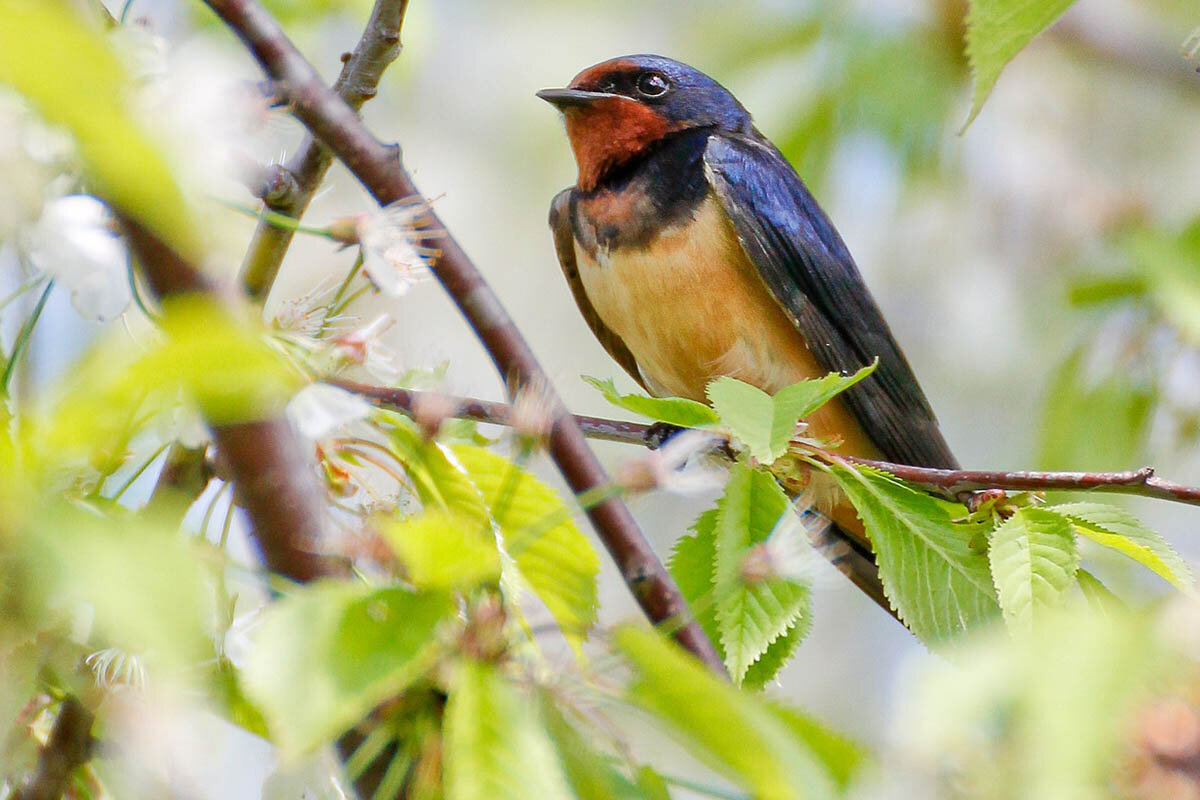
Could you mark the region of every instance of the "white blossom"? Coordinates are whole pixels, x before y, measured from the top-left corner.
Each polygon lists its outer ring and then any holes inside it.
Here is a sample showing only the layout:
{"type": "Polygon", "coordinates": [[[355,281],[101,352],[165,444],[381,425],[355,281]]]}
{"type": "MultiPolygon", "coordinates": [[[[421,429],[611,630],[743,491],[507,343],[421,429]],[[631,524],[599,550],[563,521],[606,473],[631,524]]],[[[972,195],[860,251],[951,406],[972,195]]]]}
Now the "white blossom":
{"type": "Polygon", "coordinates": [[[366,325],[335,337],[333,341],[333,353],[339,362],[362,367],[378,380],[390,384],[399,376],[399,371],[395,365],[395,353],[382,343],[382,335],[396,322],[386,314],[381,314],[366,325]]]}
{"type": "Polygon", "coordinates": [[[89,195],[71,195],[48,201],[45,205],[41,217],[28,234],[26,248],[32,264],[70,289],[74,307],[84,318],[107,322],[120,315],[128,305],[131,299],[125,247],[114,231],[106,207],[97,199],[89,195]]]}
{"type": "Polygon", "coordinates": [[[323,439],[339,427],[364,418],[370,413],[371,406],[360,397],[340,388],[322,383],[314,383],[299,391],[287,405],[287,414],[294,427],[303,435],[314,441],[323,439]]]}
{"type": "Polygon", "coordinates": [[[413,285],[433,277],[429,268],[438,253],[422,243],[437,233],[421,226],[428,211],[428,205],[422,201],[402,200],[368,214],[361,215],[354,220],[355,232],[362,251],[363,268],[371,280],[384,294],[394,297],[404,296],[413,285]]]}
{"type": "Polygon", "coordinates": [[[803,507],[789,507],[780,518],[766,539],[749,550],[742,561],[741,574],[747,582],[769,579],[780,579],[796,582],[808,582],[823,561],[811,544],[811,537],[827,528],[830,524],[827,518],[807,507],[806,501],[803,497],[798,504],[803,507]]]}
{"type": "Polygon", "coordinates": [[[140,656],[115,648],[106,648],[89,654],[85,659],[85,664],[92,669],[98,686],[107,689],[144,689],[147,684],[146,669],[140,656]]]}
{"type": "Polygon", "coordinates": [[[726,472],[714,464],[710,451],[724,440],[720,437],[702,430],[687,430],[674,435],[659,449],[647,452],[638,458],[623,464],[618,470],[617,483],[629,491],[646,491],[659,488],[681,494],[696,494],[718,489],[725,484],[726,472]]]}

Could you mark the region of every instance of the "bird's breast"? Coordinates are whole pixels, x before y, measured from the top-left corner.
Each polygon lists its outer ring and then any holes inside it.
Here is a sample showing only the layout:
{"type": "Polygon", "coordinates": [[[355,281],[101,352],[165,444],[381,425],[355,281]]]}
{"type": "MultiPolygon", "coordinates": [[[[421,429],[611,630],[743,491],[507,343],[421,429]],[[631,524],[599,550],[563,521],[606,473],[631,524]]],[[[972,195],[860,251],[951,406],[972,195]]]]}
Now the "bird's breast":
{"type": "Polygon", "coordinates": [[[633,353],[648,384],[659,394],[681,396],[704,401],[707,383],[718,376],[734,376],[772,393],[800,379],[825,374],[809,352],[803,338],[765,285],[745,253],[718,201],[710,195],[685,220],[660,230],[642,245],[587,248],[577,241],[576,252],[581,281],[596,312],[633,353]]]}

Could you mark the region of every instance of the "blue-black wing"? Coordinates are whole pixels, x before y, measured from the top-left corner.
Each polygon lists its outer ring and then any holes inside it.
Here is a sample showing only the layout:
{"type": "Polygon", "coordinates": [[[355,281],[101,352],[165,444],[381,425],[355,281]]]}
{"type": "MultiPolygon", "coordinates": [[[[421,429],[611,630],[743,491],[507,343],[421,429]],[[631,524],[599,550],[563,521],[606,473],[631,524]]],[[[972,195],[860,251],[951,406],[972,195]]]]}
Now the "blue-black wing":
{"type": "Polygon", "coordinates": [[[709,138],[704,158],[707,178],[729,217],[744,248],[770,290],[794,322],[822,367],[831,371],[851,372],[879,358],[876,372],[843,394],[844,401],[885,458],[894,462],[950,469],[958,465],[942,436],[932,410],[840,236],[785,158],[766,139],[720,134],[709,138]]]}

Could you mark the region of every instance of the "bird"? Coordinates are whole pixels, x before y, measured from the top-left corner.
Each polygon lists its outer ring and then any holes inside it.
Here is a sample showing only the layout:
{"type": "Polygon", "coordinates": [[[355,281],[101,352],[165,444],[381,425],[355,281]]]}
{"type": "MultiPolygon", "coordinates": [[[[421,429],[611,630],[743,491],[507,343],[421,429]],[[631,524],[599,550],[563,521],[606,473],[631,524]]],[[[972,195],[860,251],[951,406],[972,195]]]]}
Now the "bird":
{"type": "MultiPolygon", "coordinates": [[[[685,397],[705,403],[708,382],[726,375],[773,393],[800,380],[853,371],[878,361],[873,373],[807,418],[807,435],[840,440],[840,453],[910,465],[952,469],[958,467],[929,403],[842,238],[790,163],[755,126],[750,114],[729,90],[696,68],[660,55],[640,54],[614,58],[584,69],[566,86],[536,93],[560,110],[577,168],[577,182],[553,198],[549,218],[558,260],[584,320],[609,355],[650,395],[685,397]]],[[[854,509],[836,494],[818,509],[864,547],[870,547],[854,509]]]]}

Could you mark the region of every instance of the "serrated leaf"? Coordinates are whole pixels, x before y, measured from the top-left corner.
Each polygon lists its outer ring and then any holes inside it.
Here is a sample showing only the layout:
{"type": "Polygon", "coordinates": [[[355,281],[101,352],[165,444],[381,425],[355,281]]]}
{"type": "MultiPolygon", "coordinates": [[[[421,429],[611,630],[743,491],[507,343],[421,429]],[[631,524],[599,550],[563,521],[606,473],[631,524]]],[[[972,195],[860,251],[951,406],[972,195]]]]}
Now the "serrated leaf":
{"type": "Polygon", "coordinates": [[[1079,557],[1073,525],[1066,517],[1045,508],[1028,507],[1019,509],[993,531],[988,552],[992,575],[1005,621],[1013,631],[1030,632],[1046,610],[1057,607],[1074,584],[1079,557]]]}
{"type": "Polygon", "coordinates": [[[806,608],[805,613],[801,614],[791,626],[771,642],[766,649],[754,662],[749,665],[741,682],[742,689],[762,689],[775,678],[791,659],[796,650],[811,630],[812,618],[810,611],[806,608]]]}
{"type": "Polygon", "coordinates": [[[1080,534],[1104,546],[1114,550],[1142,564],[1181,590],[1191,593],[1195,591],[1193,574],[1190,567],[1161,535],[1146,527],[1132,515],[1118,507],[1095,503],[1072,503],[1053,506],[1048,509],[1070,519],[1080,534]]]}
{"type": "Polygon", "coordinates": [[[387,520],[380,527],[380,533],[396,552],[405,566],[407,577],[412,584],[420,588],[437,589],[466,589],[485,582],[494,582],[500,578],[500,558],[490,524],[483,528],[478,520],[437,511],[427,511],[415,517],[387,520]]]}
{"type": "Polygon", "coordinates": [[[862,745],[829,728],[808,714],[786,705],[775,703],[771,707],[777,717],[784,722],[798,739],[804,742],[811,753],[825,769],[840,790],[845,790],[855,775],[863,766],[868,759],[868,753],[862,745]]]}
{"type": "Polygon", "coordinates": [[[275,743],[287,757],[295,757],[336,736],[369,713],[374,706],[398,692],[430,667],[438,646],[434,633],[441,621],[454,618],[456,609],[449,594],[432,592],[415,593],[399,588],[376,589],[347,581],[324,580],[303,587],[271,606],[265,614],[244,672],[245,689],[264,714],[275,743]]]}
{"type": "Polygon", "coordinates": [[[891,476],[869,468],[834,465],[829,468],[857,510],[876,553],[885,594],[906,625],[926,644],[940,644],[988,622],[999,615],[987,557],[969,545],[976,526],[955,523],[946,508],[932,497],[909,488],[891,476]]]}
{"type": "Polygon", "coordinates": [[[706,392],[722,423],[749,448],[752,456],[763,464],[769,464],[786,452],[788,444],[794,435],[797,422],[870,374],[876,368],[874,363],[849,376],[832,373],[819,379],[805,380],[784,388],[772,396],[749,384],[730,377],[717,378],[708,385],[706,392]]]}
{"type": "Polygon", "coordinates": [[[1080,568],[1077,572],[1077,582],[1082,596],[1088,607],[1104,615],[1127,612],[1128,608],[1124,602],[1098,579],[1087,570],[1080,568]]]}
{"type": "Polygon", "coordinates": [[[445,728],[445,790],[447,800],[495,800],[537,798],[568,800],[571,795],[549,738],[539,722],[530,703],[490,665],[467,661],[461,665],[447,704],[445,728]]]}
{"type": "Polygon", "coordinates": [[[668,569],[688,603],[690,609],[723,660],[725,656],[721,644],[716,620],[715,601],[716,529],[717,509],[713,508],[702,513],[692,525],[693,534],[680,537],[675,544],[668,560],[668,569]]]}
{"type": "Polygon", "coordinates": [[[963,130],[974,120],[1006,64],[1035,37],[1049,27],[1075,0],[970,0],[966,23],[966,54],[974,76],[972,107],[963,130]]]}
{"type": "Polygon", "coordinates": [[[65,127],[74,136],[89,179],[96,191],[189,258],[201,253],[201,243],[181,192],[162,153],[131,112],[127,78],[120,62],[99,31],[89,29],[75,10],[60,0],[0,0],[0,83],[9,85],[26,98],[47,121],[65,127]],[[47,64],[54,64],[54,80],[47,79],[47,64]]]}
{"type": "Polygon", "coordinates": [[[826,798],[832,796],[831,782],[806,747],[764,699],[739,690],[711,674],[704,666],[653,631],[627,626],[616,630],[612,638],[617,649],[630,660],[634,678],[628,691],[630,700],[666,722],[692,751],[762,800],[789,800],[793,798],[826,798]]]}
{"type": "Polygon", "coordinates": [[[655,420],[683,427],[704,427],[716,424],[719,420],[716,413],[706,405],[686,398],[654,398],[638,394],[621,394],[611,379],[600,379],[589,376],[582,376],[583,380],[601,392],[608,402],[618,407],[655,420]]]}
{"type": "Polygon", "coordinates": [[[740,685],[750,665],[766,652],[772,643],[796,625],[806,630],[810,616],[810,588],[794,581],[766,580],[749,584],[741,576],[742,563],[750,548],[766,539],[785,515],[793,513],[787,497],[771,474],[735,463],[725,493],[718,505],[715,533],[716,557],[714,568],[716,620],[726,664],[735,683],[740,685]]]}
{"type": "Polygon", "coordinates": [[[519,466],[490,451],[469,445],[455,445],[451,452],[478,488],[500,531],[504,550],[514,561],[523,579],[538,596],[556,620],[568,640],[578,652],[587,630],[596,619],[598,555],[588,539],[575,525],[570,511],[555,491],[519,466]]]}
{"type": "Polygon", "coordinates": [[[490,524],[490,513],[480,490],[471,477],[453,458],[453,450],[435,441],[430,441],[420,434],[407,419],[389,414],[382,417],[391,450],[404,467],[423,506],[428,510],[437,510],[475,521],[482,527],[490,524]]]}

